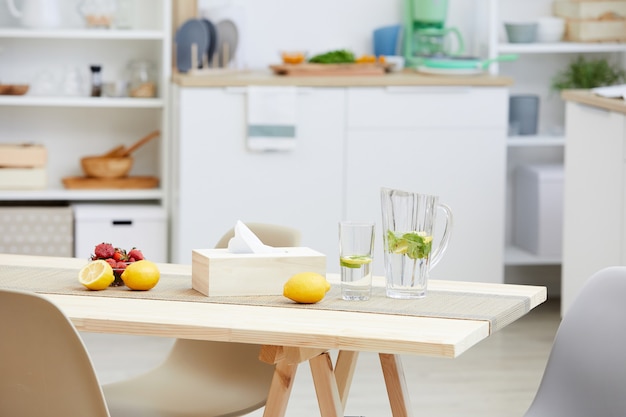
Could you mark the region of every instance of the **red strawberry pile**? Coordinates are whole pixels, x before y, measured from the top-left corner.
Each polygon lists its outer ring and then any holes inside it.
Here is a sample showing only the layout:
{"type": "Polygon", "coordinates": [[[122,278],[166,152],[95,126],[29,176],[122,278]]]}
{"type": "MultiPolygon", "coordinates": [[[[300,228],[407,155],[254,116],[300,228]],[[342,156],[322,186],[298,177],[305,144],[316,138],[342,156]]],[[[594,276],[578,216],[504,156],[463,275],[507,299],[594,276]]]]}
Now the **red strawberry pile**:
{"type": "Polygon", "coordinates": [[[110,264],[113,269],[115,280],[111,286],[118,286],[123,285],[123,281],[121,279],[121,275],[124,271],[129,263],[145,259],[144,256],[140,250],[134,247],[128,252],[122,248],[114,247],[112,244],[103,242],[95,246],[94,253],[91,257],[91,260],[103,259],[110,264]]]}

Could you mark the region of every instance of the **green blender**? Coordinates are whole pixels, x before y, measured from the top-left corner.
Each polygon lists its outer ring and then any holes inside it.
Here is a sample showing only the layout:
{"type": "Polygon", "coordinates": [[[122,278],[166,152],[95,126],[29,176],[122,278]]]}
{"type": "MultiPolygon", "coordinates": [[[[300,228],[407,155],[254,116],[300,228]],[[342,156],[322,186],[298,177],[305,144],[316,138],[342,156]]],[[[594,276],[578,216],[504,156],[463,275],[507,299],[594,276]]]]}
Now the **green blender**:
{"type": "Polygon", "coordinates": [[[457,56],[463,53],[464,45],[460,32],[455,27],[446,27],[445,22],[447,18],[448,6],[448,0],[405,0],[404,27],[404,56],[407,66],[412,67],[419,65],[422,59],[428,57],[438,57],[457,56]]]}

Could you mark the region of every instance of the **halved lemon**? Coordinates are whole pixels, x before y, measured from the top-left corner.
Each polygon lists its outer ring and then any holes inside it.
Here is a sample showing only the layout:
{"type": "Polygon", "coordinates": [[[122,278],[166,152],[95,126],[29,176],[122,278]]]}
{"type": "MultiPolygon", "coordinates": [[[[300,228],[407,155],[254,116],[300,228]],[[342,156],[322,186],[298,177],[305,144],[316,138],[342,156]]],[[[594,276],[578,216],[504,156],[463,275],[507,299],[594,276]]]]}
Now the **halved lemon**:
{"type": "Polygon", "coordinates": [[[108,288],[115,278],[114,277],[113,270],[110,264],[103,260],[94,260],[88,264],[79,271],[79,282],[87,288],[91,290],[102,290],[108,288]]]}

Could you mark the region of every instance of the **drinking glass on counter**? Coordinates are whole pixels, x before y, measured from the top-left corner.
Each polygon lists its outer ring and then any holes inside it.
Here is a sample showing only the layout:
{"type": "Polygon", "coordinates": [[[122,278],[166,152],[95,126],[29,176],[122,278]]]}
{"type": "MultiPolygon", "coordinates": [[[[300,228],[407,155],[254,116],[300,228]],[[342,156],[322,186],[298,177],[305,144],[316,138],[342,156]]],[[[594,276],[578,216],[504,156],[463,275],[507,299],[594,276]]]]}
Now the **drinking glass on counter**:
{"type": "Polygon", "coordinates": [[[343,300],[368,300],[371,294],[372,280],[371,266],[374,243],[374,223],[344,222],[339,222],[339,244],[341,275],[341,292],[343,300]]]}

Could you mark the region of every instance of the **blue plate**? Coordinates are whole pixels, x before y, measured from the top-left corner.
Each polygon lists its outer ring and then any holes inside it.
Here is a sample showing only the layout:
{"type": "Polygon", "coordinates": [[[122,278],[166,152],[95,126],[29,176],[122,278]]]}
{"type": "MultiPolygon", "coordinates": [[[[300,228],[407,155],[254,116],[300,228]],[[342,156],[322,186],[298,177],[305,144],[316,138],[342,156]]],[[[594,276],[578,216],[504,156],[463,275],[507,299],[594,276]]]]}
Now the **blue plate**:
{"type": "Polygon", "coordinates": [[[178,29],[175,36],[176,50],[176,62],[178,71],[182,73],[188,72],[192,67],[192,46],[194,43],[197,47],[197,56],[196,56],[198,67],[202,67],[203,56],[206,55],[209,42],[209,30],[206,24],[200,19],[189,19],[178,29]]]}

